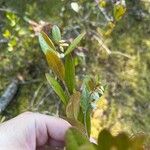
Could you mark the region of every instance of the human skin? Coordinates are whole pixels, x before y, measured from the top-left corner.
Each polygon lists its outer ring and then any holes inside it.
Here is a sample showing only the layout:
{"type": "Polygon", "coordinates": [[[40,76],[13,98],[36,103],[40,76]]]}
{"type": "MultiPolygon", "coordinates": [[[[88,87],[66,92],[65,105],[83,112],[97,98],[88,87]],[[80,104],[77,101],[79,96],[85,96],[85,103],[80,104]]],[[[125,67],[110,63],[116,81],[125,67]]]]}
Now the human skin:
{"type": "Polygon", "coordinates": [[[51,145],[49,146],[56,145],[60,144],[59,145],[64,143],[64,139],[65,133],[67,130],[71,125],[66,121],[60,118],[45,115],[37,113],[27,112],[26,112],[8,121],[1,124],[0,125],[0,149],[3,150],[44,150],[45,145],[51,145]]]}

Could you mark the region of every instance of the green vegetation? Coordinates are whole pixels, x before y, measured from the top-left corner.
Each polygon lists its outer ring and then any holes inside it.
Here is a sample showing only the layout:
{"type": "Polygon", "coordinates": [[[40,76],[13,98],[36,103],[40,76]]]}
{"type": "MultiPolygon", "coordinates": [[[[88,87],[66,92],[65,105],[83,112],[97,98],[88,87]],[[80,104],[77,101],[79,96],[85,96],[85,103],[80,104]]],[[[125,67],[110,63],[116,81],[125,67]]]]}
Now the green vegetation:
{"type": "MultiPolygon", "coordinates": [[[[88,0],[76,0],[72,2],[68,0],[63,1],[57,0],[52,1],[46,0],[36,0],[30,1],[22,0],[18,1],[10,0],[9,1],[1,0],[0,3],[0,64],[0,94],[2,94],[13,78],[17,77],[21,80],[20,87],[16,96],[7,108],[1,115],[2,121],[9,119],[24,111],[28,110],[41,112],[46,114],[55,115],[68,116],[72,118],[78,119],[76,112],[80,112],[81,109],[73,111],[74,104],[68,102],[71,95],[76,91],[75,95],[71,97],[71,101],[74,101],[74,97],[80,97],[83,91],[81,88],[83,81],[87,82],[88,78],[84,77],[87,75],[92,79],[100,81],[100,85],[106,86],[105,92],[97,102],[93,104],[94,111],[92,111],[91,130],[91,136],[97,140],[99,132],[106,128],[110,131],[113,136],[117,136],[121,132],[127,132],[129,135],[141,132],[150,133],[150,127],[150,75],[150,4],[148,0],[126,0],[124,5],[118,5],[109,1],[102,0],[98,1],[88,0]],[[41,52],[38,39],[38,32],[40,32],[39,40],[42,42],[42,49],[44,53],[41,52]],[[52,73],[46,75],[54,90],[48,85],[45,77],[45,73],[52,73]],[[56,60],[59,70],[51,60],[56,60]],[[46,38],[52,39],[47,41],[48,45],[43,43],[46,38]],[[83,36],[83,38],[76,48],[74,44],[78,43],[83,36]],[[84,31],[87,35],[80,34],[84,31]],[[47,59],[48,65],[45,60],[45,55],[47,59]],[[65,114],[65,106],[67,106],[65,114]],[[52,71],[49,71],[49,66],[52,71]],[[71,110],[72,114],[68,113],[71,110]]],[[[87,149],[84,145],[82,149],[87,149]]]]}

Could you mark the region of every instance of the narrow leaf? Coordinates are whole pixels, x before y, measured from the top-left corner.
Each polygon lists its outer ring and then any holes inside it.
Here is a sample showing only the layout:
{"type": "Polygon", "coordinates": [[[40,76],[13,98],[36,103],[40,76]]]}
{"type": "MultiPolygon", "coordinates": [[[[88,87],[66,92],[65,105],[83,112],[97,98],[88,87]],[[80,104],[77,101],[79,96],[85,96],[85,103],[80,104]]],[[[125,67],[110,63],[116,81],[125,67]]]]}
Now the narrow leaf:
{"type": "Polygon", "coordinates": [[[46,55],[47,51],[51,50],[52,51],[56,50],[56,49],[53,43],[50,38],[46,35],[47,34],[42,31],[39,35],[39,42],[43,52],[44,52],[46,55]]]}
{"type": "Polygon", "coordinates": [[[79,131],[75,128],[70,128],[66,133],[65,139],[66,141],[66,150],[78,150],[79,147],[85,144],[88,144],[89,142],[87,138],[79,131]]]}
{"type": "Polygon", "coordinates": [[[90,92],[86,84],[87,83],[83,83],[82,88],[82,92],[81,101],[81,105],[83,112],[83,113],[87,112],[87,110],[91,107],[90,100],[90,95],[91,97],[90,92]]]}
{"type": "Polygon", "coordinates": [[[65,69],[63,63],[59,57],[58,57],[56,52],[52,51],[47,51],[46,56],[47,61],[49,66],[56,75],[57,75],[59,79],[64,80],[65,74],[65,69]]]}
{"type": "Polygon", "coordinates": [[[81,95],[80,92],[76,91],[78,92],[76,92],[72,95],[71,96],[68,104],[66,108],[66,114],[68,118],[76,119],[77,120],[80,108],[80,99],[81,95]]]}
{"type": "Polygon", "coordinates": [[[59,28],[57,27],[59,26],[54,25],[52,29],[52,36],[55,42],[58,43],[61,39],[61,33],[59,28]]]}
{"type": "Polygon", "coordinates": [[[52,87],[53,89],[59,97],[64,104],[66,105],[68,101],[68,97],[66,93],[65,93],[60,85],[57,81],[58,80],[56,80],[48,74],[46,74],[46,77],[49,83],[52,87]]]}
{"type": "Polygon", "coordinates": [[[68,48],[65,53],[65,55],[67,55],[73,51],[77,46],[83,37],[84,37],[85,33],[84,31],[83,33],[82,33],[77,37],[75,38],[73,42],[72,42],[68,48]]]}
{"type": "Polygon", "coordinates": [[[87,110],[85,115],[84,113],[85,123],[84,122],[86,129],[86,130],[88,137],[90,137],[91,129],[91,110],[89,108],[88,112],[87,110]]]}
{"type": "Polygon", "coordinates": [[[88,79],[85,79],[82,86],[82,91],[81,102],[81,106],[84,118],[84,125],[85,125],[88,136],[90,136],[91,123],[90,119],[91,121],[90,117],[91,107],[91,95],[90,90],[87,83],[88,83],[88,79]]]}
{"type": "Polygon", "coordinates": [[[65,81],[67,86],[70,93],[72,94],[74,89],[75,89],[75,68],[73,59],[71,55],[67,55],[65,58],[65,81]]]}

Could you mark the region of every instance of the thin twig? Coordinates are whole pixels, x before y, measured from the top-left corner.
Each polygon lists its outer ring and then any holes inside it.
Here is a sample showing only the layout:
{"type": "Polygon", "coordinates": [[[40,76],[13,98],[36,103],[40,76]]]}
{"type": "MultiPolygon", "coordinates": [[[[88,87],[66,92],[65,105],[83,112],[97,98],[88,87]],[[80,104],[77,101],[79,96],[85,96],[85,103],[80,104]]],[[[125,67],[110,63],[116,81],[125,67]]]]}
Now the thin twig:
{"type": "Polygon", "coordinates": [[[61,103],[62,102],[58,101],[55,103],[56,107],[56,111],[55,115],[58,116],[59,116],[60,105],[61,103]]]}
{"type": "Polygon", "coordinates": [[[104,42],[106,41],[105,39],[105,41],[100,38],[97,34],[98,33],[94,33],[93,31],[94,35],[93,37],[97,40],[100,45],[100,48],[103,47],[109,55],[113,55],[111,54],[116,55],[120,55],[126,57],[130,59],[133,59],[133,57],[128,54],[120,52],[121,51],[112,51],[106,46],[104,42]]]}
{"type": "Polygon", "coordinates": [[[130,59],[133,59],[133,57],[127,54],[123,53],[119,51],[112,51],[111,54],[118,55],[120,55],[126,57],[130,59]]]}
{"type": "Polygon", "coordinates": [[[108,54],[111,54],[112,53],[110,49],[105,45],[103,40],[98,37],[99,36],[94,35],[93,37],[97,40],[100,45],[100,46],[104,48],[108,54]]]}
{"type": "Polygon", "coordinates": [[[0,11],[3,12],[10,12],[16,14],[17,14],[17,12],[9,9],[7,8],[0,8],[0,11]]]}
{"type": "Polygon", "coordinates": [[[43,81],[39,79],[34,79],[36,80],[23,81],[18,84],[23,85],[24,85],[36,83],[43,81]]]}
{"type": "Polygon", "coordinates": [[[43,104],[46,99],[52,92],[52,90],[51,90],[45,95],[47,96],[43,97],[37,105],[36,107],[37,111],[42,104],[43,104]]]}
{"type": "Polygon", "coordinates": [[[39,93],[41,88],[42,88],[43,84],[44,83],[40,84],[40,85],[34,93],[33,97],[31,101],[31,108],[32,108],[35,102],[36,97],[37,99],[38,93],[39,93]]]}

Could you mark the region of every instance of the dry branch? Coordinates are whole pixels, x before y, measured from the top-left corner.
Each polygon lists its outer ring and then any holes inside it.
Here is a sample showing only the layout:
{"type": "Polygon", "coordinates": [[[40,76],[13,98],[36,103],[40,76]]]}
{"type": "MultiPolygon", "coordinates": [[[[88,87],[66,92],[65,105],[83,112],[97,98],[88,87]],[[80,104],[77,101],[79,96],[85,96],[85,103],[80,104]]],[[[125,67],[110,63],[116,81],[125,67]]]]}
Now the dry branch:
{"type": "Polygon", "coordinates": [[[3,112],[8,105],[12,100],[17,92],[19,84],[19,81],[16,79],[14,79],[4,92],[4,93],[0,98],[0,113],[3,112]]]}

